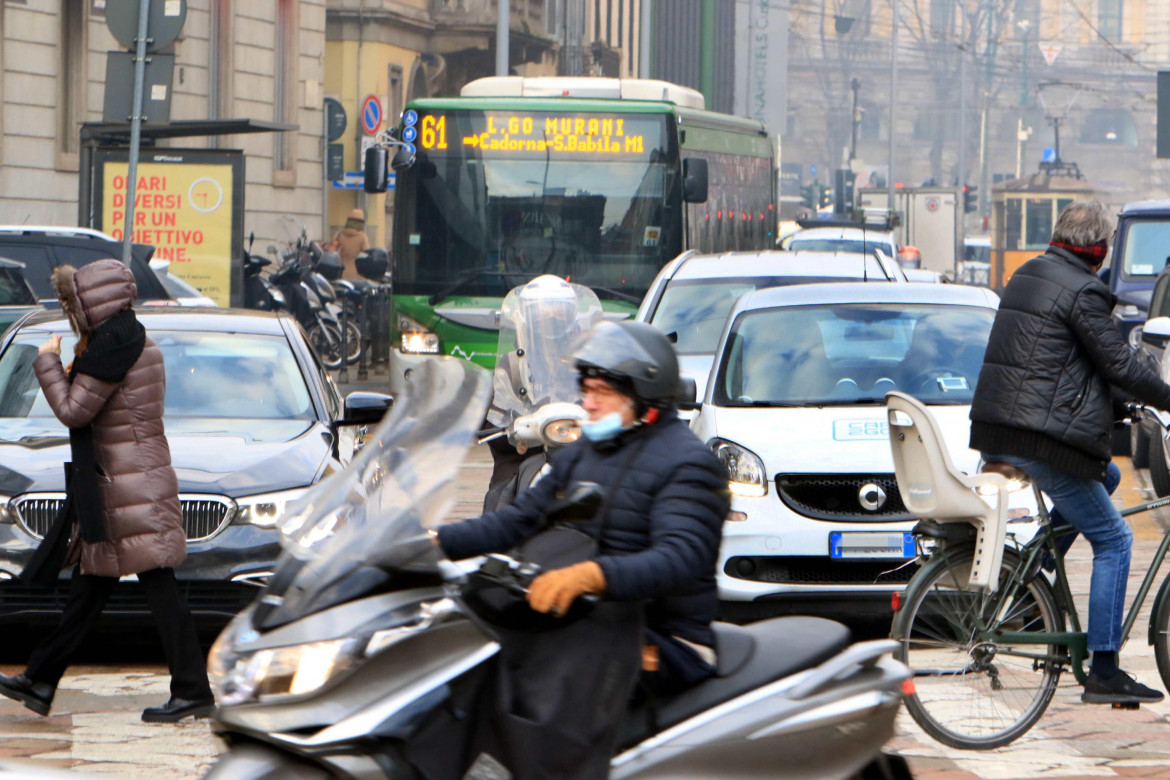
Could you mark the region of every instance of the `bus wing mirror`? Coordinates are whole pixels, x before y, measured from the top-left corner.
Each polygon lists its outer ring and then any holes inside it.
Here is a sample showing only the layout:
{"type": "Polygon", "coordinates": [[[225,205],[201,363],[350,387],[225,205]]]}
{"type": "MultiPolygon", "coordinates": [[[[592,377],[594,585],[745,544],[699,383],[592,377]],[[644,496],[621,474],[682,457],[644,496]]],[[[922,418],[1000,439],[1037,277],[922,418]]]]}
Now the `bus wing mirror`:
{"type": "Polygon", "coordinates": [[[690,203],[705,203],[708,199],[708,166],[706,158],[688,157],[683,159],[684,201],[690,203]]]}
{"type": "Polygon", "coordinates": [[[398,148],[391,161],[391,167],[396,171],[407,169],[414,165],[416,157],[407,147],[403,146],[398,148]]]}
{"type": "Polygon", "coordinates": [[[364,177],[364,191],[368,193],[385,193],[388,188],[388,175],[387,171],[388,151],[383,147],[371,147],[366,150],[363,169],[364,177]]]}

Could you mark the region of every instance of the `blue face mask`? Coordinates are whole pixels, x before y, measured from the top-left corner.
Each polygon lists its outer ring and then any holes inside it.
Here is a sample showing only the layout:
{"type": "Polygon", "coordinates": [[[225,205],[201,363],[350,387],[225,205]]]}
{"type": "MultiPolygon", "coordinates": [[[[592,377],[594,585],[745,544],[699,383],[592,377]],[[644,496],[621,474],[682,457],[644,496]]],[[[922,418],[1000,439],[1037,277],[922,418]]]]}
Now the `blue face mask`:
{"type": "Polygon", "coordinates": [[[608,441],[616,437],[625,429],[622,423],[622,416],[620,412],[612,412],[595,421],[586,420],[579,424],[583,435],[591,441],[596,442],[608,441]]]}

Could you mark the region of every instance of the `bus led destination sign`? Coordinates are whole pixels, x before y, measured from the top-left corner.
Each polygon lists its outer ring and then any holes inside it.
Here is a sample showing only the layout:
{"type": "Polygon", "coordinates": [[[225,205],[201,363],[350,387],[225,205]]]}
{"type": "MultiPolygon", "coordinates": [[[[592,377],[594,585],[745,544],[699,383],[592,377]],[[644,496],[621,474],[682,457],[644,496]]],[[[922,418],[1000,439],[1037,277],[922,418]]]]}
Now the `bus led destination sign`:
{"type": "Polygon", "coordinates": [[[479,111],[452,111],[423,114],[419,124],[419,145],[423,150],[472,156],[477,153],[495,156],[555,155],[577,157],[644,158],[661,145],[663,122],[661,117],[627,116],[608,114],[558,114],[479,111]]]}

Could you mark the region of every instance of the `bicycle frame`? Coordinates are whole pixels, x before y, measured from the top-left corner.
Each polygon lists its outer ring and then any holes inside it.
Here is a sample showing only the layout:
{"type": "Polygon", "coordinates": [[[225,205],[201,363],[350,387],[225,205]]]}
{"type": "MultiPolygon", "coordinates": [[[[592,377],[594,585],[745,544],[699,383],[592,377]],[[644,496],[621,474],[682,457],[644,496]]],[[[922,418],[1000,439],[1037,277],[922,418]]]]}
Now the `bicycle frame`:
{"type": "MultiPolygon", "coordinates": [[[[1048,513],[1041,491],[1034,486],[1040,514],[1041,527],[1036,536],[1020,549],[1021,563],[991,599],[991,615],[999,616],[1025,585],[1025,576],[1040,569],[1040,556],[1047,550],[1052,554],[1056,566],[1055,588],[1058,605],[1069,618],[1071,631],[1059,632],[997,632],[986,628],[980,635],[987,641],[1019,645],[1057,645],[1068,649],[1068,657],[1054,657],[1050,654],[1010,653],[1015,656],[1046,663],[1069,664],[1077,681],[1083,685],[1088,680],[1083,664],[1087,656],[1087,634],[1082,630],[1064,566],[1063,556],[1057,550],[1056,542],[1061,537],[1078,533],[1072,526],[1052,527],[1048,520],[1048,513]]],[[[1154,579],[1170,547],[1170,534],[1165,534],[1123,622],[1121,641],[1124,645],[1153,584],[1154,579]]],[[[1169,497],[1121,510],[1120,514],[1124,517],[1170,505],[1169,497]]]]}

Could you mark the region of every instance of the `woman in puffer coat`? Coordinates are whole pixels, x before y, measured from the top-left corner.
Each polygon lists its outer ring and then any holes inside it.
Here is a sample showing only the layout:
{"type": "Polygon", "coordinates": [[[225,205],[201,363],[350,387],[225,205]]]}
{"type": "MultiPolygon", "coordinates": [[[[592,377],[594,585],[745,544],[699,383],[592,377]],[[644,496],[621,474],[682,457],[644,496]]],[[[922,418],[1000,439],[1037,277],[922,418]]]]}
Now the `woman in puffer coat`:
{"type": "Polygon", "coordinates": [[[165,705],[144,710],[143,721],[172,722],[187,716],[209,716],[214,706],[194,623],[172,570],[186,559],[186,546],[177,483],[163,426],[165,378],[163,355],[130,310],[138,294],[132,272],[119,261],[108,258],[77,269],[65,265],[54,272],[52,281],[78,340],[70,367],[62,366],[59,335],[40,347],[34,366],[41,389],[58,420],[69,429],[72,459],[67,488],[69,515],[60,521],[72,524],[65,564],[74,566],[68,601],[57,629],[37,646],[24,673],[11,678],[0,674],[0,692],[42,715],[48,714],[58,682],[75,651],[81,646],[121,576],[137,575],[159,629],[171,674],[171,698],[165,705]]]}

